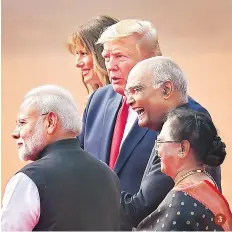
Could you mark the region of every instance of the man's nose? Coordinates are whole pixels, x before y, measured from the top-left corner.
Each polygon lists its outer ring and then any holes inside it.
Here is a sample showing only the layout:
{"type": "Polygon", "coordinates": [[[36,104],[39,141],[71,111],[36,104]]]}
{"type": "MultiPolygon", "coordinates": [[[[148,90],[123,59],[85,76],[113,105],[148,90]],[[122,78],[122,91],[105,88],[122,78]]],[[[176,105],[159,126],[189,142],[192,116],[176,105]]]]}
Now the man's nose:
{"type": "Polygon", "coordinates": [[[108,71],[116,71],[117,69],[117,65],[114,59],[111,58],[111,60],[110,58],[106,65],[108,71]]]}
{"type": "Polygon", "coordinates": [[[12,133],[12,137],[15,139],[18,139],[20,137],[20,133],[18,128],[16,127],[12,133]]]}
{"type": "Polygon", "coordinates": [[[129,94],[126,94],[126,103],[131,106],[131,104],[132,106],[135,101],[133,97],[129,94]]]}

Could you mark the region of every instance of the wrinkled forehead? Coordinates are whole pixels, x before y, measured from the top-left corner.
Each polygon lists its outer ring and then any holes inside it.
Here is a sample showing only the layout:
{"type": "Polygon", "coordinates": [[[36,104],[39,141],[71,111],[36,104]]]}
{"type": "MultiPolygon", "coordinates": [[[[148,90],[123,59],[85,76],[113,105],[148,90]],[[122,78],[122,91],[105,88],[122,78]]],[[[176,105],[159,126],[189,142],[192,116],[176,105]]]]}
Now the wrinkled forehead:
{"type": "Polygon", "coordinates": [[[137,51],[137,47],[136,44],[138,44],[138,40],[136,36],[132,35],[128,36],[120,38],[114,40],[110,40],[106,42],[104,42],[103,47],[103,52],[113,52],[119,50],[119,51],[123,51],[131,53],[135,53],[137,51]]]}
{"type": "Polygon", "coordinates": [[[39,110],[36,107],[35,101],[33,99],[29,98],[24,101],[23,102],[20,107],[19,110],[17,117],[17,119],[33,117],[38,115],[39,114],[39,110]]]}
{"type": "Polygon", "coordinates": [[[128,76],[127,84],[126,87],[129,88],[139,85],[146,86],[147,86],[152,83],[151,82],[152,77],[151,76],[147,70],[147,69],[144,65],[140,65],[139,63],[133,67],[128,76]]]}

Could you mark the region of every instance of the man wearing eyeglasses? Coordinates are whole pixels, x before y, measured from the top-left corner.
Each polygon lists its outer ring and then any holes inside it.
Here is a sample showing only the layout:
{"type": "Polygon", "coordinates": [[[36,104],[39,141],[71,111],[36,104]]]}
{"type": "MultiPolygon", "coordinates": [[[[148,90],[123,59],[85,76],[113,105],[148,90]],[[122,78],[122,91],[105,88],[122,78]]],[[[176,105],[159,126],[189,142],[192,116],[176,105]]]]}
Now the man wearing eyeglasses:
{"type": "Polygon", "coordinates": [[[22,104],[16,121],[17,125],[12,135],[16,142],[20,159],[26,161],[35,161],[30,163],[17,172],[11,179],[7,185],[3,199],[3,203],[1,213],[1,227],[2,231],[30,231],[34,230],[45,231],[82,231],[104,230],[113,231],[118,230],[119,226],[120,193],[119,180],[115,173],[103,163],[94,158],[88,153],[82,150],[76,136],[80,134],[81,124],[75,101],[69,92],[57,86],[49,85],[45,85],[34,89],[27,93],[22,104]]]}
{"type": "MultiPolygon", "coordinates": [[[[197,111],[208,112],[193,100],[191,100],[191,104],[188,103],[190,98],[187,93],[187,81],[183,72],[177,64],[167,57],[159,56],[147,59],[140,62],[133,67],[129,74],[125,90],[125,95],[127,99],[127,103],[138,115],[138,123],[140,127],[145,127],[153,130],[158,133],[161,129],[165,118],[168,112],[173,109],[179,107],[188,107],[197,111]]],[[[156,142],[151,155],[142,179],[139,191],[137,194],[133,195],[129,193],[123,192],[121,196],[121,204],[122,208],[121,213],[121,230],[129,229],[129,227],[137,227],[138,223],[156,209],[174,185],[173,179],[161,173],[160,166],[160,161],[156,149],[161,143],[166,143],[175,142],[177,141],[162,141],[160,140],[156,142]]],[[[212,170],[208,170],[214,178],[219,186],[221,186],[220,179],[220,168],[213,168],[212,170]]]]}

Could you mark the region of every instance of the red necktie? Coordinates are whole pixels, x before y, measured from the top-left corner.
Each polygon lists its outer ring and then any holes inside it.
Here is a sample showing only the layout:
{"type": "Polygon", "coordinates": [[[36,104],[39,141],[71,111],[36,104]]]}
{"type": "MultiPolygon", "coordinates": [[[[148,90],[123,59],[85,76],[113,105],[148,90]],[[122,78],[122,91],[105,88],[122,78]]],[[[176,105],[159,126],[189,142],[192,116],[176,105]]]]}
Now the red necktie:
{"type": "Polygon", "coordinates": [[[114,168],[119,152],[121,141],[123,137],[125,127],[128,115],[128,110],[129,106],[126,103],[126,99],[123,99],[123,101],[120,110],[119,110],[115,126],[112,141],[110,155],[109,167],[112,169],[114,168]]]}

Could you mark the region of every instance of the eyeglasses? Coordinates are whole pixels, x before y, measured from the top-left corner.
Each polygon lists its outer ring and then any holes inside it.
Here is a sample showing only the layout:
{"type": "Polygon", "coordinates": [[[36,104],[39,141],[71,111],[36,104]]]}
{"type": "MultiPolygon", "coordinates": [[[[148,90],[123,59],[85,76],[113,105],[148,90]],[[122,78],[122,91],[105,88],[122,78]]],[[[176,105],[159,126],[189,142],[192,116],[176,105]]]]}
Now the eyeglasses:
{"type": "Polygon", "coordinates": [[[167,143],[180,143],[183,141],[161,141],[157,140],[156,139],[154,147],[156,151],[158,148],[159,150],[160,144],[167,143]]]}

